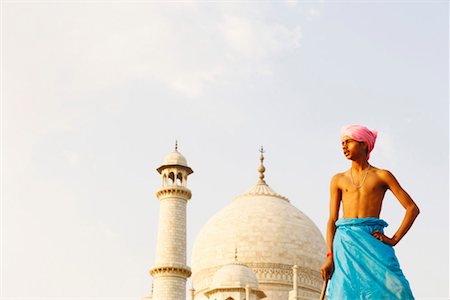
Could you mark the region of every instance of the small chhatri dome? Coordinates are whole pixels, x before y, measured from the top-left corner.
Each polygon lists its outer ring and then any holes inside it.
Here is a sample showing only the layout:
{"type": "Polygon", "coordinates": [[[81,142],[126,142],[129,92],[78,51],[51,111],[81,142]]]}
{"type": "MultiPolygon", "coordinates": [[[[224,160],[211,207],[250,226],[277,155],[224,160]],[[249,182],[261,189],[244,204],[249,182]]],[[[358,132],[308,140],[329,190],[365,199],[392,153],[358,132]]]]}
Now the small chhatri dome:
{"type": "Polygon", "coordinates": [[[235,288],[239,287],[244,288],[248,285],[251,289],[259,289],[258,281],[255,274],[249,267],[244,264],[237,261],[234,261],[230,263],[217,270],[211,282],[210,289],[235,288]]]}
{"type": "Polygon", "coordinates": [[[258,278],[251,268],[237,260],[237,248],[235,248],[234,260],[229,262],[222,266],[215,272],[208,290],[204,292],[208,299],[217,299],[216,297],[223,299],[228,298],[229,293],[235,293],[241,291],[246,293],[246,299],[259,299],[266,298],[266,294],[261,290],[259,289],[258,278]],[[253,296],[249,296],[251,292],[253,296]]]}
{"type": "Polygon", "coordinates": [[[163,165],[176,165],[187,166],[187,161],[185,157],[180,153],[176,150],[175,150],[166,156],[163,162],[163,165]]]}
{"type": "Polygon", "coordinates": [[[183,167],[188,170],[188,175],[192,173],[193,173],[192,169],[188,166],[186,158],[179,152],[178,151],[178,145],[177,141],[176,141],[174,150],[164,158],[163,164],[156,170],[160,173],[161,173],[161,171],[167,167],[174,166],[179,166],[183,167]]]}

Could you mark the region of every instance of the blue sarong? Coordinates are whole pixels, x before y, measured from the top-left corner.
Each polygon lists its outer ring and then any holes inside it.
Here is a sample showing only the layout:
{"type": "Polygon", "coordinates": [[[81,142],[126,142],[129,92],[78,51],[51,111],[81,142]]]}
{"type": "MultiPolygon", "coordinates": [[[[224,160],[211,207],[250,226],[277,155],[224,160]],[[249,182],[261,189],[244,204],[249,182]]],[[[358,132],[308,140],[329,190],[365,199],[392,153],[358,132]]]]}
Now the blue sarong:
{"type": "Polygon", "coordinates": [[[336,299],[340,300],[349,299],[372,299],[376,300],[387,299],[414,299],[408,282],[402,272],[394,251],[393,247],[382,242],[371,235],[374,230],[378,230],[383,233],[383,228],[389,226],[386,222],[377,218],[341,218],[336,223],[337,228],[335,234],[333,244],[333,256],[335,269],[328,286],[328,299],[336,299]]]}

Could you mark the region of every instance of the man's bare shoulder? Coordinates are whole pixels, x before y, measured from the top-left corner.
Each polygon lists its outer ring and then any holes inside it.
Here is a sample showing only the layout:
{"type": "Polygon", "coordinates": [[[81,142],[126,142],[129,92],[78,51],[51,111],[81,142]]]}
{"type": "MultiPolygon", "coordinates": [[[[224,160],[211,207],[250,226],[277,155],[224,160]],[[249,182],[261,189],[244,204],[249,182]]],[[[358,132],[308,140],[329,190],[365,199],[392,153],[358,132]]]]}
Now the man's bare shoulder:
{"type": "Polygon", "coordinates": [[[390,171],[386,169],[382,169],[374,166],[371,166],[371,168],[372,172],[376,173],[380,178],[385,179],[392,178],[393,176],[393,175],[390,171]]]}
{"type": "Polygon", "coordinates": [[[376,184],[377,185],[381,185],[384,187],[388,188],[393,185],[392,184],[396,182],[396,180],[394,176],[389,170],[385,169],[378,168],[373,166],[371,166],[371,172],[376,176],[373,176],[372,182],[376,184]],[[374,178],[375,180],[374,182],[373,180],[374,178]]]}
{"type": "Polygon", "coordinates": [[[338,184],[346,177],[346,173],[349,171],[347,169],[346,171],[335,174],[332,178],[331,181],[332,184],[338,184]]]}
{"type": "Polygon", "coordinates": [[[334,176],[333,174],[332,180],[337,180],[345,176],[345,173],[349,171],[347,169],[346,171],[338,173],[337,172],[334,176]]]}

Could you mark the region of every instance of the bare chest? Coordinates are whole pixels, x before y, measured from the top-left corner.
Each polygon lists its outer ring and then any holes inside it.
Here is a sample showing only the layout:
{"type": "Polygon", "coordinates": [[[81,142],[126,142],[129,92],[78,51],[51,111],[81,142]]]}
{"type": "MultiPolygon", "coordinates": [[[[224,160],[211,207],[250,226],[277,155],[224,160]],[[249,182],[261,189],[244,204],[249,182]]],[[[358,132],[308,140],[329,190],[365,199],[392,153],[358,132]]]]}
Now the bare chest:
{"type": "Polygon", "coordinates": [[[383,200],[387,187],[374,176],[368,176],[365,181],[356,183],[349,178],[345,178],[341,183],[340,188],[343,202],[348,202],[357,204],[362,203],[368,202],[373,203],[379,203],[383,200]]]}

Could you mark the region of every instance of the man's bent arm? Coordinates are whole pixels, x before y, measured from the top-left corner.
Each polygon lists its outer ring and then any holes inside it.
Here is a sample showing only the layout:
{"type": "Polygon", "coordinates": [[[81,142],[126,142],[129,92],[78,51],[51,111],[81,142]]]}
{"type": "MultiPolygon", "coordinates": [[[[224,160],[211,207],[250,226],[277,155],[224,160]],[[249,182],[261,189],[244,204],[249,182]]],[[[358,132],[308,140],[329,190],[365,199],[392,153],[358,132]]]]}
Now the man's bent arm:
{"type": "Polygon", "coordinates": [[[396,232],[390,240],[389,244],[393,246],[397,244],[409,230],[420,212],[419,208],[413,200],[409,195],[400,185],[394,176],[388,171],[384,171],[383,174],[384,179],[388,187],[401,204],[406,210],[404,218],[400,226],[396,232]]]}

